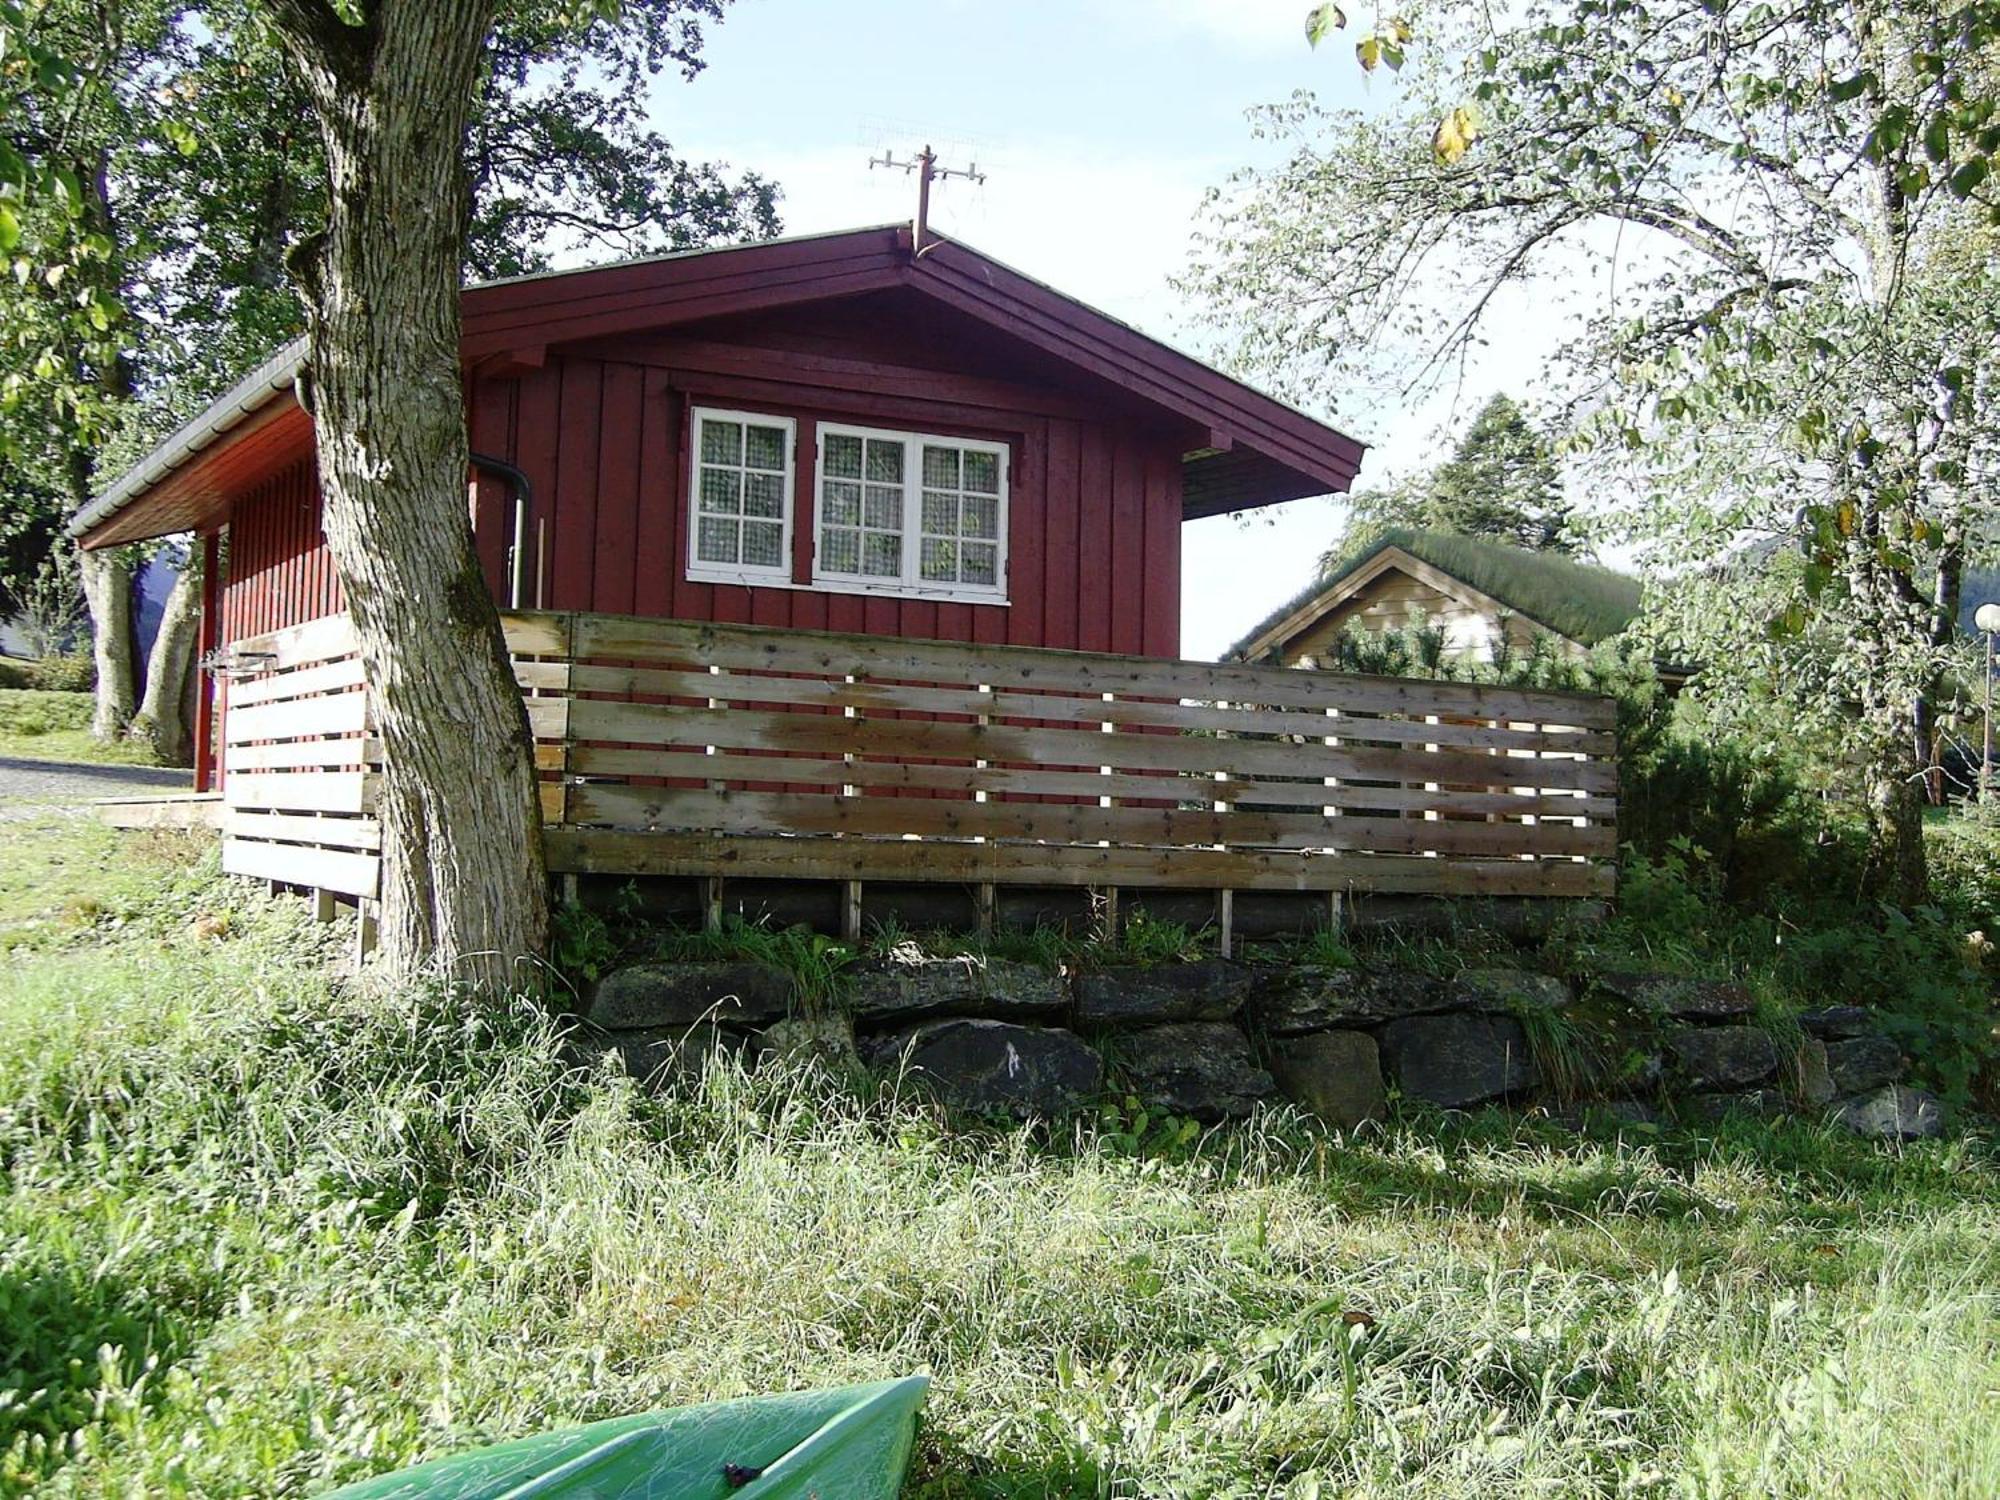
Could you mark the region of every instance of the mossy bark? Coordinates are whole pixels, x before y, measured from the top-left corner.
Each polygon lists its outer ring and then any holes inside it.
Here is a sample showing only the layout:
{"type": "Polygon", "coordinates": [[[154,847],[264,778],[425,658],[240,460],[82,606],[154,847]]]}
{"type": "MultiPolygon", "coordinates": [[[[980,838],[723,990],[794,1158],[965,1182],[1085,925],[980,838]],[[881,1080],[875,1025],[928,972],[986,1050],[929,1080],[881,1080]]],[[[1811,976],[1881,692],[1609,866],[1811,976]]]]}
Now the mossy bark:
{"type": "Polygon", "coordinates": [[[517,984],[546,943],[547,899],[540,814],[527,718],[474,550],[467,505],[468,448],[462,390],[459,295],[470,198],[462,167],[463,131],[493,10],[488,0],[379,0],[352,26],[319,0],[270,0],[269,10],[318,114],[330,180],[326,228],[293,258],[308,310],[309,376],[328,540],[358,637],[386,757],[379,811],[385,835],[381,951],[391,971],[407,975],[433,968],[484,985],[517,984]]]}

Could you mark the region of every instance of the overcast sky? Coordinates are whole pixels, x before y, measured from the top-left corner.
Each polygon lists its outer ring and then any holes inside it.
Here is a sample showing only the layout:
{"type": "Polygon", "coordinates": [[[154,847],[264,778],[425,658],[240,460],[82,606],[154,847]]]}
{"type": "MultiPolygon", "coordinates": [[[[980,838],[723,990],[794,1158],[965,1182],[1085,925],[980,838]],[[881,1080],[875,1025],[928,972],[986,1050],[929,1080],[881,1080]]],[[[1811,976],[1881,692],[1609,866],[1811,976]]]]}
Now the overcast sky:
{"type": "MultiPolygon", "coordinates": [[[[1302,38],[1307,0],[784,0],[738,0],[708,37],[708,68],[692,85],[665,78],[655,89],[656,126],[686,154],[762,171],[783,184],[786,232],[812,232],[908,218],[915,202],[909,178],[867,166],[885,148],[904,158],[929,141],[946,166],[978,161],[985,184],[946,183],[933,195],[933,224],[989,254],[1173,343],[1203,353],[1190,310],[1167,283],[1186,264],[1190,231],[1204,191],[1238,167],[1261,160],[1244,112],[1309,87],[1326,102],[1369,106],[1395,84],[1362,76],[1344,40],[1313,52],[1302,38]]],[[[1194,522],[1185,529],[1184,654],[1211,657],[1304,583],[1341,520],[1336,502],[1309,499],[1247,516],[1194,522]]],[[[1548,321],[1516,311],[1516,332],[1463,389],[1411,409],[1387,395],[1345,394],[1341,427],[1372,447],[1363,483],[1429,460],[1450,423],[1465,421],[1493,389],[1532,384],[1548,321]]]]}

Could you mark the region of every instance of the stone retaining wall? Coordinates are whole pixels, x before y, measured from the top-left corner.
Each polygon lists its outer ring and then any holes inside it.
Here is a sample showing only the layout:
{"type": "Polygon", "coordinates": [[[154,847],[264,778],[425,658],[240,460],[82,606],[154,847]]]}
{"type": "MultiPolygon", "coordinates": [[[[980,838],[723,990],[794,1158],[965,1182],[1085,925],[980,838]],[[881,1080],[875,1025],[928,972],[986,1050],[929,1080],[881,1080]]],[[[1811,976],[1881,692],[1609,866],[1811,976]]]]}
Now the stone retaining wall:
{"type": "Polygon", "coordinates": [[[843,998],[814,1017],[797,1013],[788,974],[756,963],[639,963],[612,972],[596,988],[585,1011],[598,1051],[617,1049],[632,1074],[645,1078],[714,1047],[787,1051],[801,1047],[908,1073],[960,1108],[1054,1118],[1110,1094],[1133,1094],[1148,1106],[1208,1122],[1244,1116],[1261,1103],[1289,1100],[1346,1129],[1383,1113],[1391,1088],[1406,1098],[1453,1109],[1496,1103],[1543,1107],[1577,1120],[1596,1110],[1624,1123],[1731,1113],[1826,1115],[1865,1135],[1910,1139],[1939,1133],[1943,1111],[1936,1097],[1901,1084],[1905,1059],[1860,1007],[1836,1007],[1804,1016],[1785,1036],[1757,1023],[1750,993],[1735,983],[1644,973],[1601,974],[1582,987],[1524,969],[1471,969],[1450,977],[1390,967],[1322,969],[1216,960],[1057,975],[1019,962],[963,959],[868,959],[843,971],[843,998]]]}

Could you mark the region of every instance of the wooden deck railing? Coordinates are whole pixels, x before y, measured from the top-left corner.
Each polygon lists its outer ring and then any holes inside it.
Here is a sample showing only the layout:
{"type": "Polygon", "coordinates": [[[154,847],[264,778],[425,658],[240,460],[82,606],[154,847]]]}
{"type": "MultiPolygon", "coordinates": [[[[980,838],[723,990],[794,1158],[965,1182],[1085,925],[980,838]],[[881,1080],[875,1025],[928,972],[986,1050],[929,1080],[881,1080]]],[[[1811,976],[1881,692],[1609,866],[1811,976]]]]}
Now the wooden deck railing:
{"type": "MultiPolygon", "coordinates": [[[[507,630],[547,778],[550,865],[558,871],[862,880],[1553,896],[1607,894],[1615,845],[1616,775],[1610,701],[1579,695],[1034,649],[852,636],[590,614],[510,615],[507,630]]],[[[372,895],[371,768],[377,759],[350,639],[336,619],[238,645],[239,653],[272,652],[271,669],[233,688],[227,726],[228,869],[372,895]]]]}

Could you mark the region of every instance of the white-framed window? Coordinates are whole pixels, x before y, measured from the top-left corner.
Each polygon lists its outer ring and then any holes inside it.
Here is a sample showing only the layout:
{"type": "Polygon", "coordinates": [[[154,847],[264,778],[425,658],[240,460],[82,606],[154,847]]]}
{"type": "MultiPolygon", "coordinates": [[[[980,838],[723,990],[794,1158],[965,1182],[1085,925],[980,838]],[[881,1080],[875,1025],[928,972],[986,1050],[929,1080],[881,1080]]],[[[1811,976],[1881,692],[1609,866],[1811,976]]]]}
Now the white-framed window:
{"type": "Polygon", "coordinates": [[[817,528],[813,580],[829,586],[934,598],[1004,603],[1007,592],[1006,565],[1008,450],[1005,445],[966,438],[830,424],[819,427],[817,477],[817,528]]]}
{"type": "Polygon", "coordinates": [[[788,584],[791,574],[796,425],[789,417],[696,406],[691,413],[693,451],[690,472],[688,579],[732,583],[788,584]]]}

